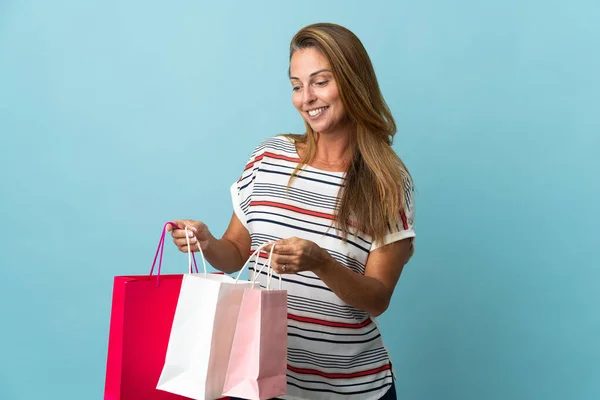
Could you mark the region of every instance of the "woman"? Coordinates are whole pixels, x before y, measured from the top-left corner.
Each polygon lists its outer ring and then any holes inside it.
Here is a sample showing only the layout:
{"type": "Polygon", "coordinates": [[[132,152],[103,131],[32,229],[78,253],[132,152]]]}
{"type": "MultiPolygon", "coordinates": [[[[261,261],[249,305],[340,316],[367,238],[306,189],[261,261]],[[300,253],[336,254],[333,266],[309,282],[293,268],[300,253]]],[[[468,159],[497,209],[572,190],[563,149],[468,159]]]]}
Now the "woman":
{"type": "MultiPolygon", "coordinates": [[[[199,242],[206,258],[215,268],[227,273],[238,272],[254,249],[265,242],[274,245],[272,267],[277,274],[283,275],[283,289],[288,290],[288,392],[287,399],[396,399],[390,359],[373,318],[386,310],[402,270],[413,254],[413,187],[409,172],[390,146],[396,130],[394,120],[381,94],[369,56],[359,40],[352,32],[338,25],[321,23],[304,27],[291,41],[289,77],[293,89],[292,102],[305,121],[306,134],[277,136],[264,141],[254,151],[241,177],[231,188],[234,210],[229,226],[221,239],[215,238],[204,223],[187,220],[175,221],[180,228],[187,226],[193,230],[192,246],[199,242]]],[[[175,243],[182,252],[188,251],[183,228],[171,231],[175,243]]],[[[259,278],[263,287],[266,281],[266,273],[259,278]]]]}

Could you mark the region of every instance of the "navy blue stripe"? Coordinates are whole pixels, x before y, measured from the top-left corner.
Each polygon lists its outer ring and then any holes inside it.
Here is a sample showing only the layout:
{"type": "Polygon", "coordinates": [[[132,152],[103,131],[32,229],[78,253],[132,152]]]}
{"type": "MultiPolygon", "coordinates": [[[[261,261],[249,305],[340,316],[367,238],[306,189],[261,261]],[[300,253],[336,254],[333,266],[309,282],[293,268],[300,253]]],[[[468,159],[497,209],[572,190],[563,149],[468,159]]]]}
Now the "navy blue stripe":
{"type": "MultiPolygon", "coordinates": [[[[320,235],[325,236],[331,237],[335,239],[342,240],[339,236],[312,230],[284,223],[271,220],[263,219],[251,219],[247,221],[248,223],[253,222],[261,222],[270,223],[294,229],[302,230],[303,231],[320,235]]],[[[347,243],[352,245],[361,250],[367,253],[370,251],[354,242],[347,240],[347,243]]]]}
{"type": "Polygon", "coordinates": [[[291,382],[288,381],[287,384],[290,385],[297,387],[303,390],[317,392],[328,393],[332,393],[342,395],[348,395],[361,394],[378,391],[383,388],[391,386],[391,384],[386,384],[382,386],[368,390],[348,392],[341,392],[332,390],[322,389],[316,389],[300,386],[291,382]]]}
{"type": "MultiPolygon", "coordinates": [[[[282,277],[282,281],[304,286],[324,290],[330,292],[331,292],[331,288],[330,290],[327,286],[322,286],[314,285],[303,282],[290,279],[282,277]]],[[[279,275],[274,273],[273,278],[279,280],[279,275]]],[[[264,271],[259,274],[267,276],[267,272],[264,271]]],[[[253,271],[256,269],[252,268],[248,268],[253,271]]],[[[290,276],[294,276],[292,275],[287,275],[290,276]]]]}
{"type": "MultiPolygon", "coordinates": [[[[300,331],[320,334],[324,334],[337,336],[348,337],[363,337],[368,335],[377,330],[377,327],[374,327],[369,331],[365,333],[353,334],[344,334],[333,332],[329,332],[322,330],[314,330],[302,328],[298,327],[299,326],[290,325],[290,322],[299,323],[303,323],[289,319],[288,324],[288,329],[295,329],[300,331]]],[[[340,329],[339,327],[335,327],[336,329],[340,329]]]]}
{"type": "MultiPolygon", "coordinates": [[[[300,222],[306,223],[317,226],[324,227],[330,229],[335,229],[335,228],[329,225],[322,224],[314,222],[308,221],[304,219],[295,218],[287,215],[270,212],[262,211],[251,211],[247,214],[252,214],[257,213],[276,216],[300,222]]],[[[313,216],[312,217],[318,218],[320,217],[313,216]]]]}
{"type": "MultiPolygon", "coordinates": [[[[257,189],[255,186],[252,196],[267,196],[275,198],[283,199],[288,201],[291,200],[304,205],[316,207],[325,207],[330,205],[326,204],[320,203],[315,199],[311,199],[312,201],[307,200],[299,196],[295,196],[290,194],[277,194],[274,192],[265,191],[262,189],[257,189]]],[[[330,206],[329,210],[333,210],[330,206]]]]}
{"type": "Polygon", "coordinates": [[[368,358],[377,358],[383,355],[387,356],[387,351],[383,348],[379,348],[366,351],[358,355],[325,355],[321,353],[312,352],[307,350],[294,348],[288,349],[288,354],[301,357],[305,356],[308,358],[315,357],[319,357],[323,361],[336,361],[342,363],[350,363],[354,361],[363,361],[368,358]]]}
{"type": "MultiPolygon", "coordinates": [[[[295,296],[291,294],[287,297],[293,301],[298,301],[304,303],[314,304],[315,305],[326,308],[336,308],[342,311],[358,310],[353,307],[349,305],[341,305],[324,301],[312,299],[300,296],[295,296]]],[[[366,316],[362,319],[358,322],[364,322],[368,317],[368,313],[360,312],[366,316]]]]}
{"type": "Polygon", "coordinates": [[[256,175],[254,174],[253,173],[252,177],[249,182],[242,186],[239,186],[239,183],[238,186],[239,190],[241,191],[248,187],[248,186],[254,182],[256,175]]]}
{"type": "MultiPolygon", "coordinates": [[[[338,184],[331,182],[326,181],[313,178],[311,178],[296,174],[293,175],[296,177],[302,179],[308,180],[325,184],[339,187],[343,187],[343,185],[338,184]]],[[[290,177],[292,174],[283,172],[264,169],[261,168],[261,171],[267,173],[282,175],[290,177]]]]}
{"type": "Polygon", "coordinates": [[[288,336],[301,338],[310,341],[314,341],[331,343],[340,344],[362,344],[371,342],[381,337],[381,335],[379,334],[369,339],[360,341],[342,341],[330,340],[321,338],[307,337],[302,335],[290,333],[288,333],[288,336]]]}
{"type": "MultiPolygon", "coordinates": [[[[306,169],[300,169],[301,173],[306,173],[325,176],[339,180],[345,180],[346,178],[335,175],[324,173],[325,172],[314,171],[306,169]]],[[[266,162],[263,162],[262,164],[289,169],[293,172],[295,169],[295,167],[291,167],[287,165],[278,164],[266,162]]]]}
{"type": "Polygon", "coordinates": [[[306,305],[299,307],[296,305],[288,302],[288,308],[291,310],[303,312],[309,312],[312,314],[319,315],[327,317],[334,317],[343,318],[353,322],[357,321],[353,316],[343,315],[345,314],[335,313],[335,314],[331,311],[327,312],[320,310],[315,307],[307,307],[306,305]]]}
{"type": "Polygon", "coordinates": [[[320,363],[315,361],[308,358],[301,358],[290,357],[288,353],[288,359],[291,363],[312,365],[318,369],[325,369],[329,371],[334,370],[338,371],[349,370],[356,368],[363,367],[374,364],[380,363],[387,360],[387,356],[380,357],[370,360],[354,362],[351,366],[342,367],[339,363],[333,362],[326,363],[324,362],[320,363]]]}
{"type": "Polygon", "coordinates": [[[298,198],[308,200],[316,201],[319,206],[322,207],[326,204],[330,204],[331,211],[335,210],[338,203],[338,198],[335,196],[329,196],[303,189],[303,190],[292,187],[288,187],[285,185],[280,185],[269,183],[257,183],[254,189],[269,193],[274,193],[285,194],[293,198],[298,198]]]}
{"type": "Polygon", "coordinates": [[[320,310],[327,310],[334,313],[344,315],[344,317],[354,322],[361,323],[365,321],[369,318],[369,314],[363,311],[361,311],[349,305],[342,306],[337,304],[330,303],[323,301],[319,301],[304,297],[296,296],[289,294],[288,297],[288,304],[293,305],[298,305],[315,307],[320,310]]]}
{"type": "MultiPolygon", "coordinates": [[[[392,376],[390,375],[374,380],[369,380],[368,382],[351,384],[343,384],[337,385],[333,384],[328,381],[318,381],[302,379],[296,377],[289,374],[286,377],[291,378],[304,383],[318,384],[322,384],[331,387],[350,387],[367,385],[384,380],[392,379],[392,376]]],[[[351,379],[357,379],[356,377],[351,379]]],[[[296,386],[299,387],[301,386],[296,386]]]]}

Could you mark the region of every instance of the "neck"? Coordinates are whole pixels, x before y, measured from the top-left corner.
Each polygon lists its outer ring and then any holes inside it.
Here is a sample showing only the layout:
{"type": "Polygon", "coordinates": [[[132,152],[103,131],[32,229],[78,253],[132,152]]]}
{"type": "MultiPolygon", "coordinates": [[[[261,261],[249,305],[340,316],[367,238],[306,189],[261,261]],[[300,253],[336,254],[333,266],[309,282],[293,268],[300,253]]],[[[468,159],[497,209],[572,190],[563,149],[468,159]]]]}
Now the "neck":
{"type": "Polygon", "coordinates": [[[337,165],[346,164],[350,162],[352,158],[355,146],[354,133],[351,129],[345,129],[347,130],[328,133],[318,133],[317,148],[315,158],[319,161],[326,164],[337,165]]]}

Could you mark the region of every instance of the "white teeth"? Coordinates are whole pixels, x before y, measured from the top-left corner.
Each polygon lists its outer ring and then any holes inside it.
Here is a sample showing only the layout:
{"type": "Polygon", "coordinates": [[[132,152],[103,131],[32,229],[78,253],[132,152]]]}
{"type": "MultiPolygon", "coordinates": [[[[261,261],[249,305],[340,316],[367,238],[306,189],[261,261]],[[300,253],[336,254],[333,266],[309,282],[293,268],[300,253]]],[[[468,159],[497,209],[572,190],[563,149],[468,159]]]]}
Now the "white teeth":
{"type": "Polygon", "coordinates": [[[323,112],[326,108],[327,107],[323,107],[318,109],[308,111],[309,115],[313,117],[323,112]]]}

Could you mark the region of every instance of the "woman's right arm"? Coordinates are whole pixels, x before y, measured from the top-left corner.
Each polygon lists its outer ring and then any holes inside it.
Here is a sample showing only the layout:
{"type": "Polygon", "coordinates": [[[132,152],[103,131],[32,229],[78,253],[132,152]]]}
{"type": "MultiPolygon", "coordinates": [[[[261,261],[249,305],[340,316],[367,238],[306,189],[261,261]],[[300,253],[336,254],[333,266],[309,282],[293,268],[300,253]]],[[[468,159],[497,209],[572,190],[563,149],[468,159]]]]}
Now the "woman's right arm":
{"type": "Polygon", "coordinates": [[[187,241],[185,237],[185,226],[195,234],[190,239],[190,244],[192,247],[192,251],[198,251],[197,244],[199,242],[204,255],[207,261],[215,268],[221,271],[229,274],[240,270],[250,255],[251,243],[249,232],[240,221],[237,216],[233,213],[229,226],[221,239],[215,238],[210,232],[207,226],[202,222],[190,220],[179,220],[173,221],[180,229],[176,229],[171,227],[166,228],[172,233],[173,241],[181,252],[188,252],[187,241]]]}

